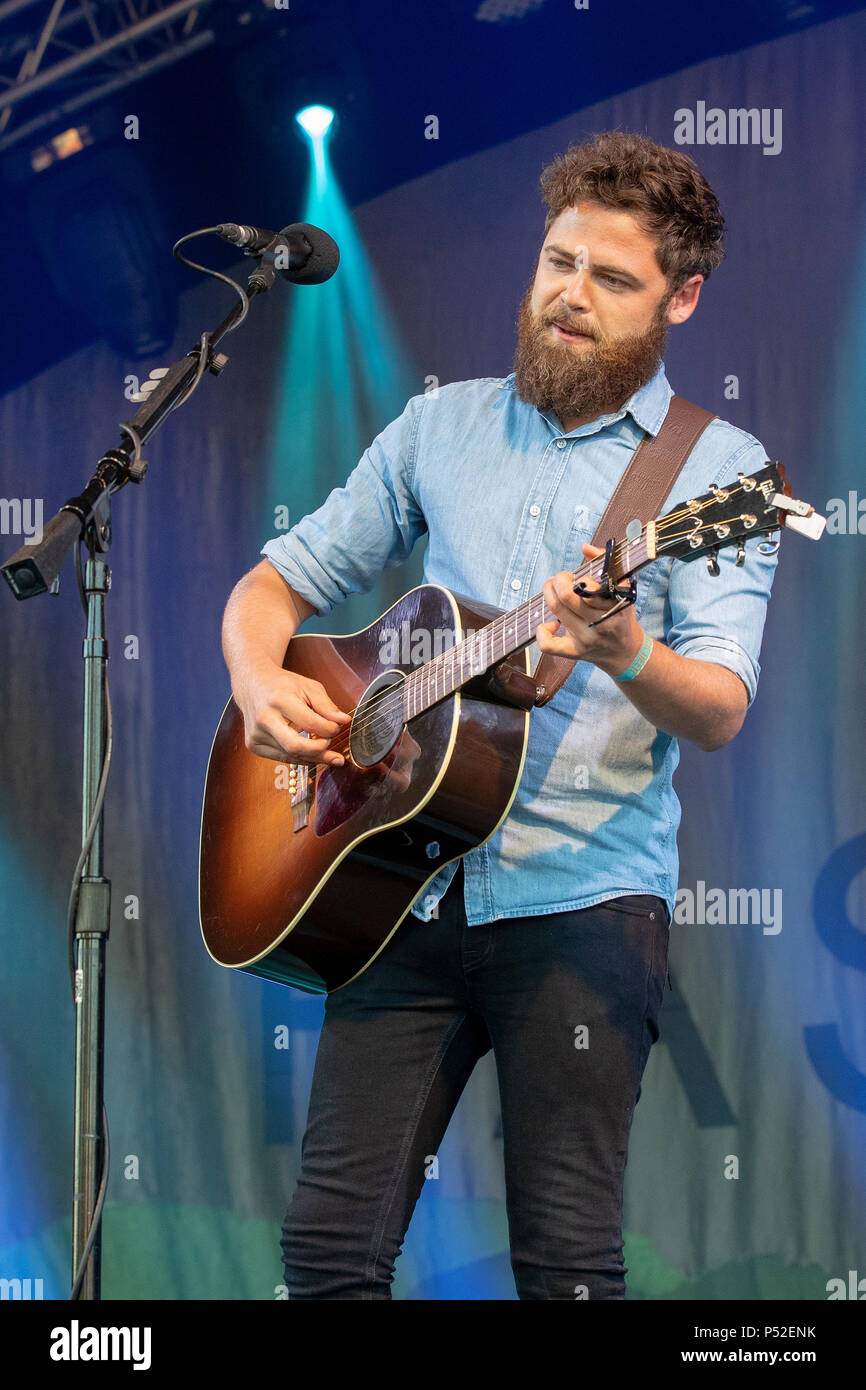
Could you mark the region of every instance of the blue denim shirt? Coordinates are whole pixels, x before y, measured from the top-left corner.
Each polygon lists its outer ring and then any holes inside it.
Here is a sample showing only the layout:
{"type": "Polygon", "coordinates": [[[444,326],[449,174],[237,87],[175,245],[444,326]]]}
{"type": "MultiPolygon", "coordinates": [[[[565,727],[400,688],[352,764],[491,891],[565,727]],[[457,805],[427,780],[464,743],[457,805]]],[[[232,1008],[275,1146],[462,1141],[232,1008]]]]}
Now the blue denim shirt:
{"type": "MultiPolygon", "coordinates": [[[[334,489],[320,508],[261,551],[293,588],[323,615],[353,592],[368,592],[384,569],[404,561],[421,535],[429,535],[423,578],[508,610],[540,591],[546,579],[559,570],[576,568],[643,432],[658,433],[672,395],[663,364],[622,408],[564,434],[555,413],[541,411],[518,398],[513,376],[456,382],[410,399],[401,415],[374,440],[342,488],[334,489]]],[[[677,739],[643,719],[614,680],[588,662],[581,661],[548,705],[532,710],[526,762],[517,794],[505,821],[487,842],[464,857],[466,910],[469,924],[581,908],[624,894],[658,894],[673,912],[678,876],[676,833],[682,811],[671,781],[679,758],[677,739]]],[[[758,680],[760,643],[777,557],[761,555],[750,539],[744,567],[735,568],[735,548],[719,551],[720,576],[710,576],[703,558],[688,564],[664,556],[638,575],[636,617],[646,631],[686,658],[722,664],[741,678],[752,703],[758,680]]],[[[761,443],[740,429],[716,418],[703,432],[663,509],[759,469],[768,461],[761,443]]],[[[456,870],[456,862],[443,868],[412,908],[416,916],[428,921],[456,870]]]]}

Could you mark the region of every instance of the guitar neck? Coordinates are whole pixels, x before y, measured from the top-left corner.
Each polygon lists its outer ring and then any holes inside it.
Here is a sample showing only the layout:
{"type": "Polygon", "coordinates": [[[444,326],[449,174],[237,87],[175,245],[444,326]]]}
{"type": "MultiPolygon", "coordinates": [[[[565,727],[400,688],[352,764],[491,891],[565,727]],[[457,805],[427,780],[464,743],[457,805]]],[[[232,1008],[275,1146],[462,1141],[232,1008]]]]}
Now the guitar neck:
{"type": "MultiPolygon", "coordinates": [[[[403,717],[408,721],[448,696],[505,658],[531,644],[539,625],[556,619],[540,592],[409,673],[403,685],[403,717]]],[[[655,559],[655,523],[649,523],[635,540],[624,540],[613,547],[609,572],[612,582],[619,583],[655,559]]],[[[588,579],[601,580],[604,556],[586,561],[572,576],[572,583],[588,579]]]]}

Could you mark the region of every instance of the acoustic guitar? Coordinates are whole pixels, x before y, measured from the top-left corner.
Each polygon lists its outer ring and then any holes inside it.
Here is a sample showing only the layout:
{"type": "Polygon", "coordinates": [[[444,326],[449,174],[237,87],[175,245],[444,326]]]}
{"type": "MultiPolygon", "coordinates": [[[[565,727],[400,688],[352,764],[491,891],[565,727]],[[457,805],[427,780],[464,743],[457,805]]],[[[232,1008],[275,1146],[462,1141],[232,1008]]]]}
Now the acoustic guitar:
{"type": "MultiPolygon", "coordinates": [[[[509,812],[523,770],[531,708],[539,693],[529,669],[529,646],[539,625],[554,618],[540,594],[505,612],[427,582],[411,590],[369,626],[346,637],[306,633],[292,637],[283,668],[319,681],[339,707],[351,714],[351,724],[334,736],[346,758],[342,766],[275,762],[247,751],[241,714],[231,699],[218,725],[207,768],[200,840],[200,924],[206,948],[216,963],[317,993],[335,991],[359,975],[377,957],[435,873],[492,836],[509,812]]],[[[808,504],[792,500],[781,463],[680,504],[658,521],[629,523],[626,536],[574,572],[575,591],[590,577],[626,601],[634,596],[634,574],[663,556],[687,563],[705,556],[711,572],[718,573],[717,550],[736,544],[741,565],[748,537],[764,536],[757,544],[776,549],[768,534],[786,524],[817,539],[825,523],[808,504]]]]}

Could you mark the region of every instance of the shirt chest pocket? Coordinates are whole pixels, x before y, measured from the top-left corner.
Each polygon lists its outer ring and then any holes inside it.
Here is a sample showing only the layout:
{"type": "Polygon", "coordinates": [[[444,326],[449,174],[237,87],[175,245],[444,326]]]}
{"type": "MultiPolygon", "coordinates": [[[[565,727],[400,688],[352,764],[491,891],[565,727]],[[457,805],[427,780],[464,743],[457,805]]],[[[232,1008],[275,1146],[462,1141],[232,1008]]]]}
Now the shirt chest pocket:
{"type": "Polygon", "coordinates": [[[560,569],[576,570],[584,560],[581,545],[591,543],[601,518],[600,513],[592,511],[581,504],[574,508],[561,555],[553,558],[560,569]]]}

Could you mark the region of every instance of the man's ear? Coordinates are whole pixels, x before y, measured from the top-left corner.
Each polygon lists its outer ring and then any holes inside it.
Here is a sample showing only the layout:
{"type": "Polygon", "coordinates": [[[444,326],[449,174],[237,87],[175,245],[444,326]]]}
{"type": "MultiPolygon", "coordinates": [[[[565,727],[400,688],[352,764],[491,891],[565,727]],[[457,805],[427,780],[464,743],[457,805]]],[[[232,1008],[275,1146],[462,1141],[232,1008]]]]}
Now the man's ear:
{"type": "Polygon", "coordinates": [[[697,274],[688,279],[685,284],[673,295],[667,310],[667,321],[672,324],[681,323],[690,317],[697,305],[704,276],[697,274]]]}

